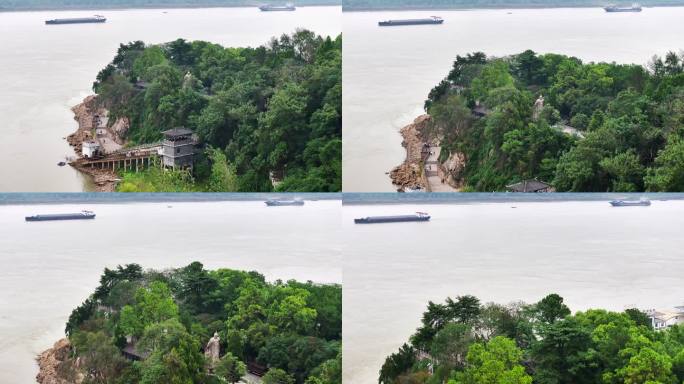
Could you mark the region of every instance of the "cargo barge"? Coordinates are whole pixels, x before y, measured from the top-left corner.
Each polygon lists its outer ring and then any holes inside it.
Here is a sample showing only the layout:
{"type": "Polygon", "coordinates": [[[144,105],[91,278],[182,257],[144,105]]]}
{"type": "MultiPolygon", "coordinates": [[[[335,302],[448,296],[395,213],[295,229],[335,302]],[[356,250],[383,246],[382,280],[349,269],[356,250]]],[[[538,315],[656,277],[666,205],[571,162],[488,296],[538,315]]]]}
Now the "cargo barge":
{"type": "Polygon", "coordinates": [[[37,221],[49,221],[72,220],[83,220],[94,219],[96,215],[92,211],[84,211],[77,213],[52,214],[48,214],[29,216],[25,217],[25,220],[30,222],[37,221]]]}
{"type": "Polygon", "coordinates": [[[76,18],[69,18],[57,19],[45,20],[45,24],[49,25],[68,24],[94,23],[105,23],[107,19],[104,16],[96,15],[92,17],[76,18]]]}
{"type": "Polygon", "coordinates": [[[611,13],[616,12],[640,12],[642,11],[642,7],[637,4],[632,5],[634,6],[628,7],[620,7],[613,5],[609,5],[611,6],[604,7],[604,10],[611,13]]]}
{"type": "Polygon", "coordinates": [[[299,199],[287,200],[282,200],[270,199],[272,200],[268,200],[264,203],[268,206],[302,206],[304,205],[304,201],[299,199]]]}
{"type": "Polygon", "coordinates": [[[265,12],[272,11],[295,11],[296,7],[292,4],[285,4],[287,5],[280,6],[268,5],[264,5],[259,7],[260,10],[265,12]]]}
{"type": "Polygon", "coordinates": [[[373,216],[362,218],[353,219],[356,224],[371,224],[386,223],[409,222],[425,222],[430,220],[430,216],[426,213],[422,212],[418,212],[414,215],[407,215],[385,216],[373,216]]]}
{"type": "Polygon", "coordinates": [[[614,207],[618,207],[639,206],[648,206],[652,205],[650,200],[642,199],[643,200],[634,201],[616,200],[610,201],[610,204],[614,207]]]}
{"type": "Polygon", "coordinates": [[[418,19],[406,19],[394,20],[380,21],[378,26],[401,26],[416,25],[437,24],[441,24],[445,21],[440,17],[432,16],[428,18],[418,19]]]}

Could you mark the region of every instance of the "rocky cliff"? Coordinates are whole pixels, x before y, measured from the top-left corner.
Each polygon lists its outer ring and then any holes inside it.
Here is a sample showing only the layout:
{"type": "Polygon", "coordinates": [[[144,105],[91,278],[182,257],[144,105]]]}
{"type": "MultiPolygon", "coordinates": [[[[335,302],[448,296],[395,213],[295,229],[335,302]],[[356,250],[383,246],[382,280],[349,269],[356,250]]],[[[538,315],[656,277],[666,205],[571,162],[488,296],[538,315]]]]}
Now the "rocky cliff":
{"type": "Polygon", "coordinates": [[[69,359],[71,352],[71,346],[67,338],[58,341],[49,349],[41,353],[36,359],[39,366],[39,372],[36,377],[37,382],[41,384],[79,384],[84,380],[81,375],[71,379],[66,379],[62,377],[64,371],[70,371],[69,367],[71,363],[69,359]]]}
{"type": "Polygon", "coordinates": [[[402,144],[406,149],[406,157],[403,163],[395,168],[389,173],[393,184],[397,186],[400,191],[419,188],[425,191],[427,184],[426,180],[421,169],[422,155],[422,149],[426,141],[424,134],[431,120],[429,115],[421,115],[410,124],[402,128],[400,132],[403,138],[402,144]]]}

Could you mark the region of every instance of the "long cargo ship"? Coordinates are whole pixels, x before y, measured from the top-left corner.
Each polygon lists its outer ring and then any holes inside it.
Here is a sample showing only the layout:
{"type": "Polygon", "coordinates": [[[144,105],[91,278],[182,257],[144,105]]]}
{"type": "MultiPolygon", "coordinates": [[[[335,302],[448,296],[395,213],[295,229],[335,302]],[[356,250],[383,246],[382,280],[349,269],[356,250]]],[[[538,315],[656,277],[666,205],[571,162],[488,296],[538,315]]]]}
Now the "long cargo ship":
{"type": "Polygon", "coordinates": [[[292,4],[287,4],[282,6],[266,5],[260,6],[259,9],[266,12],[269,11],[295,11],[296,7],[292,4]]]}
{"type": "Polygon", "coordinates": [[[47,221],[70,220],[81,220],[94,219],[96,215],[92,211],[84,211],[77,213],[52,214],[48,214],[29,216],[25,217],[25,221],[47,221]]]}
{"type": "Polygon", "coordinates": [[[616,200],[610,201],[610,204],[615,207],[619,207],[638,206],[648,206],[652,205],[650,200],[643,199],[641,200],[636,201],[616,200]]]}
{"type": "Polygon", "coordinates": [[[302,206],[304,205],[304,201],[299,199],[288,200],[284,200],[273,199],[269,200],[268,200],[264,203],[268,206],[302,206]]]}
{"type": "Polygon", "coordinates": [[[620,7],[613,5],[608,6],[603,9],[607,12],[642,12],[642,8],[639,4],[635,4],[630,7],[620,7]]]}
{"type": "Polygon", "coordinates": [[[418,19],[404,19],[394,20],[380,21],[378,26],[401,26],[414,25],[437,24],[441,24],[445,21],[440,17],[432,16],[428,18],[418,19]]]}
{"type": "Polygon", "coordinates": [[[92,17],[76,18],[69,18],[57,19],[45,20],[45,24],[51,25],[62,24],[69,24],[92,23],[103,23],[107,20],[104,16],[96,15],[92,17]]]}
{"type": "Polygon", "coordinates": [[[385,216],[374,216],[354,219],[355,224],[369,224],[386,223],[409,222],[425,222],[430,220],[430,216],[426,213],[422,212],[418,212],[414,215],[407,215],[385,216]]]}

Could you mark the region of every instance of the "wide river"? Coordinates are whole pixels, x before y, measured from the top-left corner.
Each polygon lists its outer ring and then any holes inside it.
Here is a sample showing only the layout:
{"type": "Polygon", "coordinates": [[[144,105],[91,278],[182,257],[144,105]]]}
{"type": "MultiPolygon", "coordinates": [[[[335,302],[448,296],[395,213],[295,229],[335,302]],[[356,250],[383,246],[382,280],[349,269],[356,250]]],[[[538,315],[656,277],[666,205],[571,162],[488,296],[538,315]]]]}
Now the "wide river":
{"type": "Polygon", "coordinates": [[[423,112],[423,103],[431,88],[447,75],[457,54],[482,51],[489,55],[505,55],[519,53],[527,49],[573,55],[587,61],[615,61],[621,63],[646,64],[654,54],[663,54],[670,50],[678,51],[683,48],[681,38],[684,34],[684,8],[646,8],[640,13],[607,14],[600,8],[443,11],[417,11],[343,12],[344,45],[343,80],[344,127],[343,144],[343,191],[348,192],[395,191],[386,173],[403,161],[405,153],[398,130],[423,112]],[[381,20],[403,18],[426,17],[437,14],[445,19],[444,25],[431,25],[381,28],[376,24],[381,20]]]}
{"type": "Polygon", "coordinates": [[[357,384],[377,384],[378,372],[386,356],[396,351],[414,332],[429,301],[442,302],[448,296],[471,294],[486,302],[508,303],[521,300],[532,304],[550,293],[559,293],[573,311],[598,308],[620,311],[630,307],[666,309],[683,304],[684,260],[681,231],[684,202],[680,201],[655,201],[651,207],[613,208],[606,202],[485,203],[455,205],[347,205],[343,206],[344,330],[344,381],[357,384]],[[353,218],[375,215],[412,213],[416,211],[432,213],[431,222],[367,225],[353,225],[353,218]]]}
{"type": "Polygon", "coordinates": [[[205,40],[229,46],[257,46],[268,42],[271,37],[293,32],[298,28],[307,28],[321,35],[337,36],[341,31],[341,7],[299,7],[296,12],[260,12],[257,7],[247,8],[163,9],[88,11],[11,12],[0,13],[0,169],[0,191],[83,191],[91,188],[89,181],[70,167],[58,167],[57,163],[74,152],[63,139],[77,128],[70,108],[92,93],[91,86],[98,72],[112,60],[120,43],[139,40],[149,43],[160,43],[182,38],[190,40],[205,40]],[[51,26],[44,25],[45,19],[90,16],[98,13],[108,17],[107,23],[51,26]]]}
{"type": "Polygon", "coordinates": [[[127,263],[137,263],[146,268],[161,268],[182,267],[193,261],[200,261],[209,269],[221,267],[243,270],[254,270],[264,274],[269,281],[293,279],[326,283],[342,283],[340,231],[341,202],[334,201],[308,201],[304,207],[288,207],[268,208],[261,202],[159,203],[52,205],[14,205],[0,206],[0,266],[0,383],[34,384],[37,371],[35,356],[63,336],[64,327],[71,310],[84,301],[97,285],[104,268],[127,263]],[[98,217],[91,221],[25,223],[24,216],[38,213],[71,212],[84,209],[94,210],[98,217]]]}

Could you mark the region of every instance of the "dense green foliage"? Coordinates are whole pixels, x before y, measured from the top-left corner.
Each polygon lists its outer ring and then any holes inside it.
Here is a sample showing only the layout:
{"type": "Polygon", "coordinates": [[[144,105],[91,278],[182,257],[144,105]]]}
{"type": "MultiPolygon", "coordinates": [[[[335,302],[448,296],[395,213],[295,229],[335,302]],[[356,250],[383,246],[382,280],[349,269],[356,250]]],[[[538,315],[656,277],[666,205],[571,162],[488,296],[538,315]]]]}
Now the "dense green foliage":
{"type": "Polygon", "coordinates": [[[95,292],[80,306],[73,311],[66,326],[66,332],[73,346],[73,356],[59,370],[64,377],[75,376],[79,371],[85,374],[87,383],[235,383],[245,374],[247,362],[271,369],[263,382],[281,383],[283,379],[292,384],[341,383],[341,287],[337,285],[322,285],[292,281],[268,283],[259,273],[221,269],[209,271],[196,261],[184,268],[159,272],[153,271],[143,272],[140,266],[134,264],[112,270],[106,269],[95,292]],[[202,348],[216,331],[221,339],[221,359],[214,365],[214,374],[210,374],[202,348]],[[136,341],[135,349],[146,357],[140,361],[132,362],[124,358],[121,351],[127,344],[127,337],[136,341]],[[73,365],[78,357],[80,366],[73,365]]]}
{"type": "Polygon", "coordinates": [[[597,384],[648,383],[675,384],[684,381],[684,327],[676,326],[658,331],[652,330],[648,316],[634,308],[620,313],[594,309],[572,315],[560,296],[553,294],[532,305],[521,303],[502,305],[491,303],[482,306],[476,297],[466,296],[449,299],[443,304],[429,303],[422,319],[422,324],[411,338],[410,344],[404,344],[399,351],[387,357],[379,376],[379,384],[532,384],[597,384]]]}
{"type": "MultiPolygon", "coordinates": [[[[250,6],[261,5],[268,2],[253,0],[0,0],[0,10],[5,9],[11,10],[34,9],[56,9],[65,8],[72,9],[95,8],[117,8],[140,7],[186,7],[219,6],[250,6]]],[[[340,5],[342,0],[297,0],[296,4],[302,6],[309,5],[340,5]]],[[[272,1],[275,5],[279,1],[272,1]]]]}
{"type": "MultiPolygon", "coordinates": [[[[516,8],[539,7],[592,7],[605,6],[608,2],[593,0],[342,0],[343,10],[384,9],[399,9],[403,8],[412,9],[426,9],[433,8],[438,9],[461,8],[516,8]]],[[[643,0],[639,2],[643,6],[654,6],[683,5],[684,1],[680,0],[643,0]]]]}
{"type": "Polygon", "coordinates": [[[558,191],[597,192],[680,191],[684,190],[684,60],[675,53],[668,53],[665,58],[654,57],[648,67],[610,63],[584,63],[577,58],[554,54],[539,55],[529,51],[503,58],[488,58],[482,53],[458,56],[449,75],[430,92],[425,108],[432,115],[434,133],[442,137],[443,157],[457,151],[465,156],[465,169],[455,177],[463,181],[468,189],[479,191],[501,191],[508,185],[522,180],[535,178],[552,183],[558,191]],[[533,105],[540,94],[545,98],[544,109],[538,109],[533,105]]]}
{"type": "Polygon", "coordinates": [[[204,152],[200,160],[199,167],[193,171],[186,169],[165,169],[160,166],[159,161],[155,160],[154,165],[142,172],[127,171],[122,174],[122,179],[117,188],[117,192],[214,192],[237,191],[239,187],[235,167],[228,163],[222,150],[209,147],[204,152]]]}
{"type": "Polygon", "coordinates": [[[125,176],[120,189],[132,191],[163,191],[194,190],[254,192],[272,190],[271,175],[282,180],[277,189],[281,191],[336,192],[341,190],[341,35],[334,40],[317,36],[310,31],[300,30],[256,48],[228,48],[202,41],[187,42],[181,39],[166,44],[149,46],[140,41],[121,45],[114,60],[98,74],[94,89],[112,117],[128,117],[131,125],[126,137],[131,144],[152,143],[161,139],[161,132],[181,125],[193,130],[207,150],[197,157],[192,174],[164,176],[154,172],[125,176]]]}

